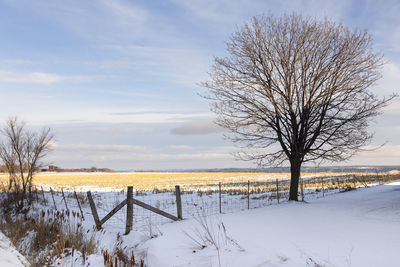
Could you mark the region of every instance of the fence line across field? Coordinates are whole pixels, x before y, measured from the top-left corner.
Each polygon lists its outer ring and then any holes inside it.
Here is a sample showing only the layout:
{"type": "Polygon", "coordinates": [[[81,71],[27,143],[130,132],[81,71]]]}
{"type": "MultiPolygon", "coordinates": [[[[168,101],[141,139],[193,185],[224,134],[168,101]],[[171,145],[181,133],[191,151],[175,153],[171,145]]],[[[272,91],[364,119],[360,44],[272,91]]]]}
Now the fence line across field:
{"type": "MultiPolygon", "coordinates": [[[[127,210],[127,203],[103,222],[104,225],[109,225],[126,232],[127,219],[132,218],[130,229],[143,231],[157,232],[157,226],[172,221],[171,218],[188,218],[206,215],[212,215],[262,207],[274,204],[279,204],[287,201],[290,187],[290,179],[272,179],[263,181],[225,182],[189,185],[185,184],[175,187],[175,190],[163,190],[159,188],[152,190],[132,190],[132,211],[127,210]],[[161,216],[160,213],[170,214],[172,217],[161,216]],[[153,211],[162,211],[157,213],[153,211]]],[[[348,191],[358,187],[366,187],[372,183],[383,184],[399,178],[399,175],[380,175],[356,175],[346,176],[306,178],[300,180],[299,187],[299,199],[305,201],[326,196],[338,192],[348,191]]],[[[32,190],[34,191],[34,200],[39,201],[47,207],[59,211],[71,211],[83,218],[89,216],[91,220],[93,215],[88,198],[83,192],[77,192],[60,188],[53,188],[49,187],[44,191],[42,185],[35,185],[32,190]]],[[[129,190],[108,192],[92,192],[92,198],[97,210],[99,220],[105,217],[119,204],[128,198],[129,190]]],[[[8,182],[0,182],[3,192],[8,191],[8,182]]]]}
{"type": "MultiPolygon", "coordinates": [[[[290,184],[290,179],[276,180],[265,181],[226,183],[195,185],[183,185],[181,191],[180,205],[175,202],[176,192],[158,190],[148,191],[137,190],[134,199],[140,202],[145,203],[152,207],[170,214],[174,214],[177,212],[176,207],[180,207],[180,216],[187,218],[205,215],[212,215],[220,213],[229,213],[242,210],[262,207],[287,201],[290,184]]],[[[332,177],[323,177],[300,179],[299,188],[300,199],[303,201],[321,197],[338,192],[348,191],[355,187],[366,186],[370,183],[376,182],[383,183],[389,180],[382,176],[354,176],[332,177]]],[[[155,213],[150,209],[146,210],[135,206],[133,213],[133,228],[138,229],[148,227],[152,227],[151,224],[156,225],[171,221],[171,218],[162,217],[155,213]]]]}
{"type": "MultiPolygon", "coordinates": [[[[84,213],[82,207],[84,203],[82,203],[82,196],[79,201],[78,193],[80,195],[82,194],[75,191],[69,192],[64,192],[63,188],[61,188],[61,191],[54,191],[53,188],[49,187],[49,191],[45,191],[42,185],[32,185],[31,189],[27,192],[30,192],[30,197],[29,201],[36,206],[34,199],[38,203],[56,211],[65,211],[69,214],[73,212],[76,216],[80,216],[85,221],[84,213]],[[70,213],[69,209],[73,209],[70,213]],[[52,200],[49,203],[49,199],[52,200]]],[[[1,188],[0,192],[11,193],[8,186],[9,184],[6,182],[0,182],[0,186],[1,188]]]]}

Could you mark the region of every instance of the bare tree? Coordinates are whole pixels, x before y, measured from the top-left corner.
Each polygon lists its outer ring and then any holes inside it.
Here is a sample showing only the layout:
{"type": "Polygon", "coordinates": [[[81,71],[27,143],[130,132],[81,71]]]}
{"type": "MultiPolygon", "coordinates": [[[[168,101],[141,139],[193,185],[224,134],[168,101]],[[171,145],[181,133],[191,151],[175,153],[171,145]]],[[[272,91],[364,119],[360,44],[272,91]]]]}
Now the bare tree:
{"type": "Polygon", "coordinates": [[[307,161],[320,160],[341,161],[350,158],[372,139],[372,134],[368,130],[369,123],[394,96],[381,99],[368,90],[381,76],[380,70],[384,63],[382,54],[372,51],[372,37],[365,31],[351,30],[344,26],[325,19],[321,21],[294,13],[277,18],[270,15],[253,17],[251,22],[238,29],[227,42],[228,57],[215,59],[210,74],[210,79],[202,84],[209,89],[206,98],[212,101],[212,109],[217,115],[217,124],[230,130],[228,137],[244,149],[237,155],[243,160],[254,160],[260,165],[290,163],[291,169],[291,180],[289,200],[297,200],[299,179],[302,164],[307,161]]]}
{"type": "Polygon", "coordinates": [[[34,174],[39,168],[41,163],[40,160],[50,151],[50,143],[54,137],[49,128],[44,128],[39,132],[31,132],[26,129],[26,124],[15,117],[7,120],[6,124],[1,131],[4,136],[4,142],[0,144],[0,157],[4,164],[9,174],[9,189],[12,190],[15,194],[19,209],[24,208],[24,202],[29,192],[29,199],[31,199],[31,190],[34,174]]]}

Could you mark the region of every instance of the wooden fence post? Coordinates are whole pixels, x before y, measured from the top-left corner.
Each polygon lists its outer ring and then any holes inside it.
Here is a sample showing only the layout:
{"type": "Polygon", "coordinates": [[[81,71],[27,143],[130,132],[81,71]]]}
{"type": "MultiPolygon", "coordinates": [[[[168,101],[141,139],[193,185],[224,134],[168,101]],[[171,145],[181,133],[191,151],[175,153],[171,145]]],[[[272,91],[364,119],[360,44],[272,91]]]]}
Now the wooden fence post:
{"type": "Polygon", "coordinates": [[[304,182],[303,178],[300,177],[301,185],[301,192],[302,202],[304,202],[304,182]]]}
{"type": "Polygon", "coordinates": [[[247,197],[248,205],[248,209],[250,209],[250,182],[248,179],[248,188],[247,197]]]}
{"type": "Polygon", "coordinates": [[[177,185],[175,187],[176,198],[177,212],[177,217],[181,220],[183,219],[182,215],[182,211],[181,194],[180,187],[181,186],[177,185]]]}
{"type": "Polygon", "coordinates": [[[84,221],[84,218],[85,220],[83,213],[82,208],[81,210],[81,206],[79,200],[75,191],[74,190],[74,194],[78,204],[79,210],[80,208],[81,215],[84,221]]]}
{"type": "Polygon", "coordinates": [[[128,186],[127,191],[127,210],[126,225],[126,229],[125,233],[126,235],[129,234],[132,229],[133,221],[133,188],[132,186],[128,186]]]}
{"type": "Polygon", "coordinates": [[[222,213],[222,209],[221,196],[221,182],[219,182],[219,213],[222,213]]]}
{"type": "Polygon", "coordinates": [[[36,184],[35,186],[35,191],[36,201],[39,202],[38,191],[36,184]]]}
{"type": "Polygon", "coordinates": [[[90,191],[88,191],[87,194],[88,199],[92,213],[92,215],[93,215],[97,230],[101,230],[101,226],[97,211],[96,207],[94,202],[90,191]]]}
{"type": "Polygon", "coordinates": [[[61,188],[62,194],[63,199],[67,210],[69,213],[69,210],[65,197],[63,190],[63,188],[61,188]]]}
{"type": "Polygon", "coordinates": [[[41,185],[41,191],[43,198],[43,202],[44,200],[45,205],[47,205],[47,201],[45,197],[43,188],[41,185]]]}
{"type": "Polygon", "coordinates": [[[50,190],[52,197],[55,209],[57,210],[57,208],[54,197],[52,188],[50,186],[50,190]]]}
{"type": "Polygon", "coordinates": [[[277,202],[279,205],[279,182],[277,177],[276,179],[276,190],[277,202]]]}

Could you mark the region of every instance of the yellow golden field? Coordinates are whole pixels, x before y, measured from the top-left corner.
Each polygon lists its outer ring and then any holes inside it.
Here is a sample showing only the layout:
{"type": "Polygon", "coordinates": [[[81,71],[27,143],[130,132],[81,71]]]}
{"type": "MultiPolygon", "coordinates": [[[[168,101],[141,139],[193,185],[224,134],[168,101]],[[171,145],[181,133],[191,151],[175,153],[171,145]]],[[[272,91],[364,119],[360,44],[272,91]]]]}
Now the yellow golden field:
{"type": "MultiPolygon", "coordinates": [[[[265,181],[279,179],[286,179],[290,177],[290,173],[259,173],[237,172],[214,172],[178,173],[150,173],[133,172],[129,173],[39,173],[34,178],[34,183],[39,185],[50,186],[54,188],[69,188],[73,189],[96,188],[122,189],[128,186],[132,186],[137,189],[142,190],[151,190],[155,188],[162,189],[168,189],[172,188],[176,185],[184,185],[215,184],[219,182],[226,183],[238,183],[250,181],[252,182],[265,181]]],[[[348,175],[356,175],[360,173],[303,173],[302,178],[317,177],[328,177],[348,175]]],[[[0,182],[6,182],[8,179],[7,175],[1,175],[0,182]]]]}

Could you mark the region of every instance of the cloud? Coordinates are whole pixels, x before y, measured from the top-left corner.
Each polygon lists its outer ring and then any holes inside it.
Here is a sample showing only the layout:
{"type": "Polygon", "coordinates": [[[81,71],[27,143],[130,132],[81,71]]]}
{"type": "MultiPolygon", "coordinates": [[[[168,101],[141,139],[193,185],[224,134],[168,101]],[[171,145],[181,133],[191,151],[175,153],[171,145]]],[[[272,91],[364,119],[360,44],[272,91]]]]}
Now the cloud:
{"type": "Polygon", "coordinates": [[[201,19],[203,23],[214,24],[214,28],[222,28],[220,27],[215,27],[215,23],[226,26],[229,25],[233,26],[238,23],[242,23],[250,17],[263,12],[267,13],[267,12],[271,11],[278,16],[284,12],[290,12],[292,11],[301,12],[307,15],[321,17],[328,16],[334,19],[340,20],[349,9],[351,2],[346,0],[324,1],[296,0],[284,1],[270,1],[248,0],[239,0],[235,1],[225,0],[209,0],[205,1],[187,0],[174,0],[173,2],[187,12],[189,17],[196,19],[201,19]]]}
{"type": "Polygon", "coordinates": [[[111,78],[114,76],[110,75],[74,75],[72,76],[66,76],[64,77],[64,81],[68,82],[77,83],[84,83],[91,82],[95,80],[101,80],[111,78]]]}
{"type": "MultiPolygon", "coordinates": [[[[388,106],[383,109],[385,118],[389,116],[394,116],[392,115],[399,116],[400,114],[400,99],[398,98],[397,98],[393,100],[388,106]]],[[[398,117],[396,117],[397,121],[394,121],[394,123],[398,122],[398,117]]]]}
{"type": "Polygon", "coordinates": [[[147,45],[104,45],[103,48],[111,50],[123,56],[124,60],[111,62],[106,62],[101,66],[114,67],[123,67],[136,68],[148,75],[155,76],[159,79],[163,77],[168,79],[172,82],[192,86],[198,82],[206,78],[206,73],[211,61],[211,54],[207,51],[203,49],[199,49],[186,43],[178,42],[180,43],[166,44],[161,45],[163,46],[147,45]],[[125,61],[129,59],[129,64],[125,61]]]}
{"type": "Polygon", "coordinates": [[[400,65],[393,61],[389,61],[388,63],[383,66],[382,72],[383,76],[381,80],[379,80],[376,87],[379,87],[379,91],[383,93],[385,93],[400,92],[400,65]]]}
{"type": "Polygon", "coordinates": [[[241,161],[233,165],[234,159],[232,153],[225,147],[215,147],[211,149],[198,148],[192,151],[190,146],[178,145],[162,146],[153,148],[133,145],[103,145],[81,144],[54,144],[50,159],[53,164],[66,168],[95,166],[102,167],[108,167],[116,169],[155,169],[210,168],[240,166],[245,166],[249,164],[241,161]],[[185,162],[184,166],[181,162],[185,162]]]}
{"type": "Polygon", "coordinates": [[[64,78],[60,75],[41,72],[19,73],[1,70],[0,71],[0,82],[11,83],[28,83],[45,84],[49,84],[58,83],[64,80],[64,78]]]}
{"type": "Polygon", "coordinates": [[[181,160],[185,161],[192,160],[200,160],[221,159],[233,159],[232,155],[228,153],[191,153],[173,154],[169,154],[163,153],[161,154],[151,154],[143,155],[143,160],[155,161],[164,160],[181,160]]]}
{"type": "Polygon", "coordinates": [[[158,10],[145,7],[147,5],[121,0],[107,1],[103,0],[93,1],[80,1],[74,0],[66,2],[57,0],[50,2],[41,0],[33,1],[22,1],[8,3],[9,5],[30,11],[48,19],[49,23],[59,25],[80,38],[89,41],[94,49],[101,49],[105,55],[112,55],[93,63],[95,68],[101,68],[106,71],[117,72],[115,68],[127,68],[141,74],[131,75],[131,79],[139,79],[146,75],[157,77],[156,80],[163,79],[175,84],[180,84],[191,86],[204,79],[213,55],[208,51],[199,47],[198,42],[185,32],[181,32],[182,23],[158,10]]]}
{"type": "Polygon", "coordinates": [[[130,2],[123,0],[117,0],[109,1],[105,0],[87,1],[72,0],[67,2],[59,0],[49,2],[42,0],[33,1],[21,0],[6,3],[11,6],[23,9],[28,9],[32,12],[51,19],[54,23],[63,25],[71,31],[83,38],[91,40],[115,40],[121,38],[129,38],[131,37],[142,36],[147,32],[144,30],[144,23],[149,21],[149,16],[147,10],[130,2]],[[123,36],[121,29],[128,33],[132,33],[127,37],[123,36]]]}
{"type": "MultiPolygon", "coordinates": [[[[118,135],[127,134],[126,129],[122,127],[114,127],[110,126],[112,127],[89,127],[87,130],[87,132],[93,133],[97,133],[109,135],[118,135]]],[[[83,130],[81,129],[80,129],[81,131],[83,130]]]]}
{"type": "MultiPolygon", "coordinates": [[[[386,48],[399,49],[400,32],[398,11],[400,5],[394,2],[332,0],[322,1],[312,0],[274,1],[252,0],[207,0],[203,1],[179,0],[161,4],[142,1],[119,0],[69,1],[20,0],[7,2],[13,12],[12,16],[4,18],[13,31],[23,28],[31,31],[31,36],[36,36],[37,49],[32,50],[32,44],[25,50],[21,59],[0,59],[0,82],[13,84],[2,85],[3,99],[2,114],[17,114],[37,127],[46,123],[55,128],[61,144],[55,145],[54,157],[64,166],[69,162],[86,166],[111,163],[110,167],[131,168],[133,161],[140,168],[161,168],[161,163],[168,168],[224,166],[236,166],[249,163],[233,162],[231,154],[234,148],[215,148],[224,143],[217,134],[225,131],[212,123],[213,114],[196,98],[194,82],[205,79],[213,55],[222,56],[226,53],[224,43],[237,25],[242,25],[253,15],[269,11],[278,16],[284,12],[296,11],[306,15],[331,18],[346,25],[369,29],[381,44],[390,61],[383,71],[384,77],[376,92],[381,95],[387,95],[398,88],[400,72],[398,55],[386,48]],[[59,49],[45,38],[50,32],[58,43],[67,43],[69,48],[59,49]],[[112,77],[103,82],[74,86],[80,83],[101,80],[105,77],[112,77]],[[15,99],[22,101],[24,105],[15,105],[15,99]],[[57,90],[50,86],[45,84],[57,84],[57,90]],[[100,76],[85,76],[85,74],[97,74],[100,76]]],[[[395,141],[398,134],[400,107],[398,100],[387,107],[387,115],[381,116],[385,127],[377,128],[379,138],[384,142],[389,135],[395,141]]],[[[375,159],[379,163],[394,160],[399,147],[380,152],[375,159]]],[[[375,158],[366,153],[361,159],[372,162],[375,158]]],[[[9,38],[9,51],[14,41],[9,38]]]]}
{"type": "MultiPolygon", "coordinates": [[[[400,65],[393,61],[389,61],[384,66],[382,70],[382,75],[383,75],[382,79],[378,81],[376,85],[371,88],[371,91],[380,96],[386,96],[390,95],[394,93],[400,94],[400,65]]],[[[400,115],[400,102],[399,97],[397,97],[389,103],[389,104],[384,110],[384,116],[387,115],[400,115]]]]}
{"type": "Polygon", "coordinates": [[[171,130],[171,134],[178,135],[204,135],[211,134],[220,133],[224,131],[224,129],[220,127],[211,121],[193,121],[191,122],[185,123],[182,125],[171,130]]]}
{"type": "Polygon", "coordinates": [[[45,63],[43,62],[35,61],[27,59],[15,58],[10,59],[10,58],[8,59],[0,59],[0,64],[3,65],[37,65],[45,63]]]}
{"type": "MultiPolygon", "coordinates": [[[[76,157],[71,158],[69,154],[67,160],[71,161],[79,159],[86,161],[95,161],[98,163],[104,163],[119,161],[124,162],[128,161],[133,162],[151,162],[159,164],[169,162],[169,166],[175,168],[186,168],[176,161],[188,161],[201,160],[205,161],[214,160],[234,160],[233,155],[226,153],[181,153],[177,154],[167,153],[138,153],[134,154],[122,153],[115,154],[112,152],[107,153],[103,151],[89,154],[82,151],[76,155],[76,157]]],[[[62,156],[60,153],[53,158],[60,159],[65,157],[65,155],[62,156]]]]}
{"type": "Polygon", "coordinates": [[[212,114],[206,112],[200,113],[192,112],[184,113],[180,113],[172,111],[167,112],[149,111],[139,111],[137,112],[117,112],[109,114],[110,121],[130,122],[135,123],[177,123],[184,122],[190,119],[197,118],[203,118],[212,116],[212,114]]]}
{"type": "Polygon", "coordinates": [[[144,110],[130,111],[120,112],[110,113],[110,115],[116,116],[120,116],[139,115],[158,114],[167,114],[172,115],[170,114],[180,115],[187,114],[185,115],[192,114],[191,116],[197,117],[198,116],[206,116],[212,114],[210,113],[198,112],[188,111],[184,113],[176,111],[177,110],[166,110],[168,109],[162,110],[151,109],[148,109],[144,110]]]}
{"type": "Polygon", "coordinates": [[[400,145],[386,145],[378,149],[373,146],[365,146],[366,151],[363,151],[348,161],[346,164],[363,165],[400,165],[400,145]]]}
{"type": "Polygon", "coordinates": [[[193,147],[185,145],[170,145],[166,148],[173,150],[188,150],[193,148],[193,147]]]}
{"type": "Polygon", "coordinates": [[[124,153],[122,152],[141,153],[146,152],[149,150],[147,148],[143,146],[129,145],[102,145],[80,144],[60,144],[54,143],[52,146],[54,150],[65,151],[73,151],[78,153],[83,152],[95,152],[110,153],[119,152],[124,153]]]}
{"type": "Polygon", "coordinates": [[[126,1],[122,1],[118,0],[110,1],[104,0],[106,1],[99,1],[105,6],[103,7],[107,10],[112,12],[109,12],[112,14],[114,18],[118,20],[120,24],[125,24],[130,27],[132,22],[144,21],[148,19],[148,14],[147,10],[134,5],[133,4],[126,1]]]}
{"type": "MultiPolygon", "coordinates": [[[[182,123],[196,119],[205,119],[212,118],[213,114],[208,112],[183,112],[179,113],[174,111],[164,113],[152,112],[144,112],[138,111],[138,113],[132,112],[125,112],[122,110],[114,110],[108,107],[75,108],[67,107],[57,107],[57,103],[53,103],[52,106],[39,106],[33,111],[28,110],[25,112],[18,111],[18,115],[22,117],[34,125],[44,125],[42,124],[57,126],[76,124],[76,126],[82,127],[89,124],[107,123],[109,127],[115,128],[119,124],[173,124],[182,123]],[[48,113],[49,107],[53,110],[48,113]],[[85,113],[81,111],[85,109],[85,113]]],[[[143,125],[139,127],[145,127],[143,125]]]]}
{"type": "Polygon", "coordinates": [[[82,83],[86,82],[90,82],[96,79],[103,79],[109,77],[102,75],[91,75],[93,76],[85,75],[78,75],[66,76],[52,73],[38,72],[28,72],[24,73],[14,72],[4,70],[0,70],[0,82],[7,83],[11,83],[34,84],[54,84],[63,82],[82,83]]]}

